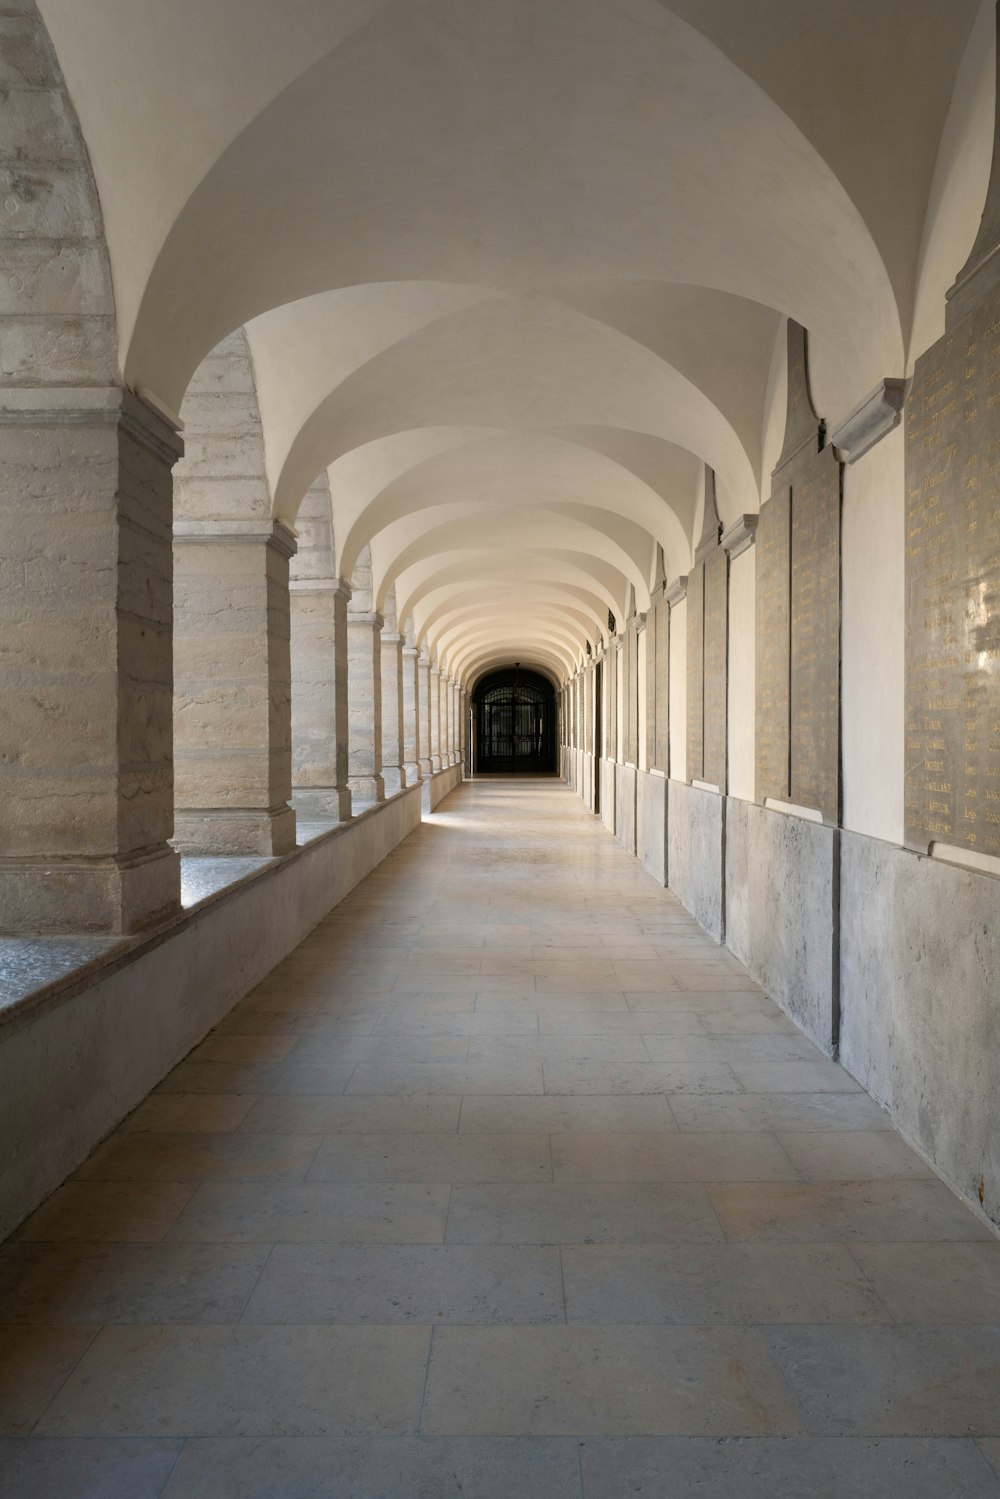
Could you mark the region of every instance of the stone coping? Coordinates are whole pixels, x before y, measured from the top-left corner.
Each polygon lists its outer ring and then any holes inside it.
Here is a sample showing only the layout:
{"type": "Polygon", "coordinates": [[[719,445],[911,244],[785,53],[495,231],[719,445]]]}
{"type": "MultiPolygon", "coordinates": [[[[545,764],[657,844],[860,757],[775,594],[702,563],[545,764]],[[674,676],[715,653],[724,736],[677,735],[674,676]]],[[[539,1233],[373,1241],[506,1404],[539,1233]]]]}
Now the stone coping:
{"type": "Polygon", "coordinates": [[[256,880],[271,878],[320,842],[339,838],[365,820],[375,817],[401,797],[421,793],[420,783],[395,791],[382,802],[369,804],[346,822],[305,821],[297,827],[298,847],[283,857],[189,856],[182,857],[182,910],[165,922],[131,936],[71,935],[55,937],[0,937],[0,1029],[35,1012],[41,1005],[71,997],[93,982],[97,975],[105,976],[164,942],[216,904],[233,897],[238,890],[256,880]]]}

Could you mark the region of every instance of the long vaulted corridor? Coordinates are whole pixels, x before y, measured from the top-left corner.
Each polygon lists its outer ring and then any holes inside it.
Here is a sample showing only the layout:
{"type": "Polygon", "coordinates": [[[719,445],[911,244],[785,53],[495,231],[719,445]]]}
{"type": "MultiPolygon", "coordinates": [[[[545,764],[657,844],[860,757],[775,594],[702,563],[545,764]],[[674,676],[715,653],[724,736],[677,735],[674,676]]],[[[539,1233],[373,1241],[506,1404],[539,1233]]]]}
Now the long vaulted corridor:
{"type": "Polygon", "coordinates": [[[617,1499],[702,1493],[741,1498],[1000,1496],[1000,1433],[1000,1245],[904,1143],[872,1100],[794,1028],[731,956],[555,780],[491,779],[467,783],[378,867],[158,1088],[0,1253],[0,1411],[1,1499],[233,1499],[617,1499]]]}

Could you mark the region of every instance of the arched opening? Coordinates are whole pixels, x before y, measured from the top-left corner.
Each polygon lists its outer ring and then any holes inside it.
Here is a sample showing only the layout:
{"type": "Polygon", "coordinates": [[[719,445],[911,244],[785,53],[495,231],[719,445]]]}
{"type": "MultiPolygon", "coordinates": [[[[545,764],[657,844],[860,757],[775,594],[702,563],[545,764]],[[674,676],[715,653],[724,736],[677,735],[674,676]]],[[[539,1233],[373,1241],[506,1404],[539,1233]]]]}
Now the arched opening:
{"type": "Polygon", "coordinates": [[[555,697],[552,685],[543,675],[513,666],[490,674],[478,686],[474,697],[476,736],[474,770],[481,773],[505,773],[546,774],[555,772],[555,697]]]}

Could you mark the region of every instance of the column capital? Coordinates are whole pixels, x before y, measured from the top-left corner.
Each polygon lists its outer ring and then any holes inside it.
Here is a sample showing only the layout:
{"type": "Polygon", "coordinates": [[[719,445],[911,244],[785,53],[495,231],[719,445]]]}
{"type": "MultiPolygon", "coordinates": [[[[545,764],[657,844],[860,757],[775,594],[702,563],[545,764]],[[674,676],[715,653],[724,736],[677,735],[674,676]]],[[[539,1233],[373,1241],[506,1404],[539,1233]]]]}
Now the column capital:
{"type": "Polygon", "coordinates": [[[348,608],[347,625],[365,624],[381,631],[383,624],[383,618],[380,613],[369,611],[354,611],[348,608]]]}
{"type": "Polygon", "coordinates": [[[291,529],[280,520],[269,524],[260,521],[218,520],[182,520],[174,520],[173,533],[175,542],[242,543],[270,546],[287,558],[294,556],[297,549],[296,539],[291,529]]]}
{"type": "Polygon", "coordinates": [[[292,579],[289,584],[290,592],[298,594],[313,595],[328,595],[342,598],[348,603],[351,598],[351,589],[341,580],[330,578],[318,578],[316,579],[292,579]]]}

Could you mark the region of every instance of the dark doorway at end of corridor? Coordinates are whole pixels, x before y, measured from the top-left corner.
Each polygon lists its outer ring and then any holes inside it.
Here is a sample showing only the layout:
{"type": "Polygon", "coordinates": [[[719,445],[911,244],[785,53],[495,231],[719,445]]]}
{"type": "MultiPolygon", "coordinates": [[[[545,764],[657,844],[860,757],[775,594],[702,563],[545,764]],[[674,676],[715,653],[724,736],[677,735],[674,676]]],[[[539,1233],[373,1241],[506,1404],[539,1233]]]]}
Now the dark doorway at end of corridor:
{"type": "Polygon", "coordinates": [[[553,685],[542,675],[516,665],[487,675],[477,686],[473,698],[473,771],[481,773],[515,773],[538,774],[554,773],[556,768],[555,695],[553,685]]]}

